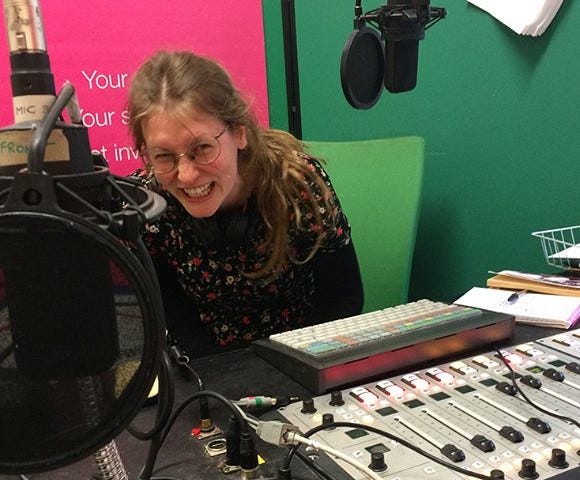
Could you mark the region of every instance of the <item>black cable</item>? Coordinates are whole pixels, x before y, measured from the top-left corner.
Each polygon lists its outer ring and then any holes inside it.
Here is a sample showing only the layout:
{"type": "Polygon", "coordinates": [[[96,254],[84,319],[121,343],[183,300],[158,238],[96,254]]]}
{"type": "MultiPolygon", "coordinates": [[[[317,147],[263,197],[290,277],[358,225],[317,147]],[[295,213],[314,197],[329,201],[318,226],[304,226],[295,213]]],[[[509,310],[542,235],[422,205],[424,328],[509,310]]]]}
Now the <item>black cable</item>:
{"type": "Polygon", "coordinates": [[[151,476],[159,451],[174,424],[176,420],[186,407],[194,401],[203,397],[208,397],[216,399],[225,404],[239,420],[242,432],[248,432],[248,427],[246,421],[235,405],[225,397],[216,392],[205,390],[204,391],[196,392],[184,400],[173,413],[166,425],[163,431],[157,433],[151,441],[146,462],[139,476],[139,480],[154,480],[151,476]]]}
{"type": "Polygon", "coordinates": [[[548,410],[547,410],[533,402],[523,391],[517,382],[515,377],[516,373],[500,351],[501,350],[495,350],[499,357],[506,366],[510,372],[510,379],[514,387],[527,403],[541,412],[553,417],[572,424],[579,428],[580,428],[580,422],[570,417],[558,414],[558,413],[548,410]]]}
{"type": "MultiPolygon", "coordinates": [[[[199,390],[204,390],[205,386],[203,380],[196,370],[191,367],[189,358],[171,338],[170,335],[167,335],[167,342],[170,356],[182,367],[187,369],[197,380],[199,390]]],[[[133,246],[136,250],[139,258],[149,273],[157,291],[162,299],[161,288],[155,266],[141,237],[137,241],[133,246]]]]}
{"type": "Polygon", "coordinates": [[[173,379],[170,373],[170,363],[169,356],[166,351],[162,352],[160,369],[158,377],[159,383],[159,398],[157,406],[156,422],[153,428],[147,432],[143,432],[137,429],[131,424],[127,427],[127,431],[136,438],[143,441],[150,440],[164,427],[170,416],[174,403],[174,386],[173,379]]]}
{"type": "Polygon", "coordinates": [[[150,444],[145,464],[142,469],[138,477],[138,480],[152,480],[151,476],[156,462],[159,451],[163,443],[163,432],[159,430],[153,437],[150,444]]]}
{"type": "Polygon", "coordinates": [[[192,367],[190,363],[190,359],[181,349],[177,343],[172,340],[170,335],[168,335],[169,351],[171,358],[177,363],[179,367],[187,370],[193,375],[197,382],[198,386],[198,390],[205,390],[205,386],[203,381],[201,377],[197,371],[192,367]]]}
{"type": "MultiPolygon", "coordinates": [[[[493,477],[485,475],[465,469],[445,461],[419,448],[402,438],[379,429],[368,425],[348,422],[329,422],[329,423],[315,427],[302,434],[303,437],[308,438],[319,431],[332,427],[343,427],[367,430],[395,441],[438,464],[450,469],[465,476],[469,476],[483,480],[494,480],[493,477]]],[[[295,444],[288,453],[281,468],[289,469],[290,462],[293,456],[301,444],[295,444]]]]}
{"type": "MultiPolygon", "coordinates": [[[[335,480],[330,473],[329,473],[320,465],[319,465],[305,454],[298,450],[294,453],[316,474],[321,478],[325,480],[335,480]]],[[[245,413],[247,417],[254,420],[259,421],[257,417],[249,413],[245,413]]],[[[302,479],[292,476],[291,476],[292,480],[302,480],[302,479]]],[[[277,476],[271,480],[283,480],[277,476]]],[[[288,474],[291,475],[288,468],[288,474]]]]}
{"type": "Polygon", "coordinates": [[[193,394],[189,397],[185,399],[175,411],[169,421],[164,433],[162,441],[164,441],[177,418],[188,405],[197,399],[205,396],[219,400],[227,406],[238,419],[243,433],[248,430],[247,423],[237,407],[229,400],[227,398],[216,392],[208,390],[204,390],[193,394]]]}

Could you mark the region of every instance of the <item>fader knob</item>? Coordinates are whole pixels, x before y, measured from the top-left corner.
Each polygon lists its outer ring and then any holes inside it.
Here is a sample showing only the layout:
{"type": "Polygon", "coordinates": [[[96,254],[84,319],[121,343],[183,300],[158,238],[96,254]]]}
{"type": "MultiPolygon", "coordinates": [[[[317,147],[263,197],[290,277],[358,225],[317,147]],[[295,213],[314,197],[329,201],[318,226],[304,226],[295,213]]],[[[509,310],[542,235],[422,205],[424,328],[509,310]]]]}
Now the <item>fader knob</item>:
{"type": "Polygon", "coordinates": [[[560,469],[567,468],[569,464],[566,459],[566,453],[564,450],[557,448],[552,449],[551,458],[548,463],[552,467],[560,469]]]}
{"type": "Polygon", "coordinates": [[[371,463],[369,464],[369,468],[374,471],[378,472],[381,471],[385,471],[387,468],[387,466],[384,459],[384,453],[382,452],[375,452],[371,453],[371,463]]]}
{"type": "Polygon", "coordinates": [[[517,475],[526,480],[531,480],[538,479],[539,475],[536,469],[536,464],[534,460],[530,459],[523,459],[521,463],[521,468],[517,475]]]}
{"type": "Polygon", "coordinates": [[[499,382],[495,387],[497,390],[503,393],[511,396],[515,396],[518,392],[517,393],[517,388],[513,385],[507,382],[499,382]]]}
{"type": "Polygon", "coordinates": [[[532,388],[538,389],[541,388],[542,384],[541,380],[531,375],[526,375],[522,377],[521,376],[520,381],[526,385],[532,388]]]}
{"type": "Polygon", "coordinates": [[[303,405],[301,411],[301,413],[306,414],[311,414],[316,412],[316,409],[314,405],[314,401],[313,399],[308,397],[303,399],[303,405]]]}
{"type": "Polygon", "coordinates": [[[580,364],[576,362],[571,362],[567,364],[565,368],[570,371],[574,373],[580,374],[580,364]]]}
{"type": "Polygon", "coordinates": [[[341,406],[345,404],[345,403],[342,396],[342,392],[339,390],[337,391],[333,391],[331,392],[331,396],[329,404],[332,406],[341,406]]]}
{"type": "Polygon", "coordinates": [[[565,376],[562,372],[557,370],[553,368],[549,368],[543,372],[543,375],[555,381],[561,382],[565,380],[565,376]]]}

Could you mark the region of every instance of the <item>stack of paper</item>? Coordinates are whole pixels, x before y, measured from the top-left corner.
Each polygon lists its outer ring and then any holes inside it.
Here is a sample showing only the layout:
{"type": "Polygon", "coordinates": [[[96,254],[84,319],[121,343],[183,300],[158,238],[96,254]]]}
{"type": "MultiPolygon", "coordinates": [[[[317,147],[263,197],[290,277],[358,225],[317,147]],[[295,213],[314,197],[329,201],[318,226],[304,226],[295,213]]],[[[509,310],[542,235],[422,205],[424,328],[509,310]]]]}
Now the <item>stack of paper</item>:
{"type": "Polygon", "coordinates": [[[575,326],[580,319],[580,298],[571,296],[540,294],[474,287],[454,302],[456,304],[513,315],[517,322],[532,324],[542,326],[568,329],[575,326]]]}
{"type": "Polygon", "coordinates": [[[524,35],[538,36],[542,34],[552,21],[564,0],[468,0],[468,2],[484,10],[497,19],[519,34],[524,35]]]}
{"type": "Polygon", "coordinates": [[[553,274],[540,274],[526,273],[509,270],[503,270],[499,272],[488,272],[497,274],[487,280],[487,287],[494,288],[524,290],[534,292],[568,296],[576,296],[580,297],[580,277],[575,277],[553,274]]]}

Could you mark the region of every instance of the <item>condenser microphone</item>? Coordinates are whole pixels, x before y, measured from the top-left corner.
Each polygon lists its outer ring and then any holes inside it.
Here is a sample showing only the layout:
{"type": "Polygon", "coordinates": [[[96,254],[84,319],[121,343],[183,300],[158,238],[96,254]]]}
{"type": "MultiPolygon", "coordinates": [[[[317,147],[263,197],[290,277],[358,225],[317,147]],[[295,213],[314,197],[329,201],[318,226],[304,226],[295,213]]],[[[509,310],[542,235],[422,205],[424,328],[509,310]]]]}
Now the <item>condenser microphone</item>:
{"type": "Polygon", "coordinates": [[[50,105],[54,101],[55,95],[54,78],[51,71],[49,57],[47,53],[46,44],[40,8],[38,0],[4,0],[4,11],[10,54],[11,78],[11,84],[13,96],[13,106],[15,123],[39,120],[46,114],[50,105]]]}
{"type": "Polygon", "coordinates": [[[392,93],[406,92],[415,88],[417,80],[419,41],[424,39],[424,9],[428,9],[428,1],[400,0],[388,0],[387,4],[390,14],[384,18],[385,60],[386,68],[385,72],[384,85],[387,90],[392,93]]]}
{"type": "MultiPolygon", "coordinates": [[[[18,171],[26,162],[26,153],[34,123],[42,120],[56,97],[55,82],[51,69],[44,31],[39,0],[4,0],[4,14],[10,54],[11,82],[14,125],[0,129],[0,166],[1,174],[18,171]]],[[[66,125],[57,125],[50,139],[50,146],[44,159],[47,172],[60,174],[85,173],[92,171],[93,161],[89,147],[88,132],[83,125],[70,123],[66,125]]]]}
{"type": "MultiPolygon", "coordinates": [[[[43,172],[52,176],[56,185],[56,201],[60,209],[80,215],[109,229],[113,234],[129,241],[136,241],[140,227],[161,214],[165,207],[164,200],[131,181],[112,175],[104,158],[92,153],[86,126],[80,121],[65,121],[60,110],[49,131],[42,155],[29,155],[34,134],[54,104],[57,97],[46,44],[39,0],[3,0],[10,55],[12,96],[15,123],[0,129],[0,209],[6,201],[16,174],[24,169],[31,169],[33,173],[43,172]]],[[[67,107],[76,99],[73,86],[67,82],[60,92],[69,99],[67,107]]]]}
{"type": "Polygon", "coordinates": [[[79,122],[64,120],[63,113],[74,97],[74,87],[67,82],[56,95],[44,40],[38,0],[4,0],[10,51],[11,77],[15,124],[0,129],[0,399],[0,473],[18,474],[58,468],[91,454],[117,436],[129,423],[146,399],[159,368],[165,330],[163,305],[152,264],[141,238],[146,223],[157,219],[165,210],[165,199],[137,183],[112,175],[104,158],[91,153],[87,128],[79,122]]]}
{"type": "Polygon", "coordinates": [[[348,102],[355,108],[368,109],[377,102],[384,88],[393,93],[407,92],[415,88],[417,81],[419,41],[425,38],[425,30],[446,15],[445,9],[438,7],[429,7],[429,0],[387,0],[385,5],[363,14],[361,0],[357,0],[355,7],[355,29],[347,41],[342,53],[341,66],[341,80],[343,91],[348,102]]]}

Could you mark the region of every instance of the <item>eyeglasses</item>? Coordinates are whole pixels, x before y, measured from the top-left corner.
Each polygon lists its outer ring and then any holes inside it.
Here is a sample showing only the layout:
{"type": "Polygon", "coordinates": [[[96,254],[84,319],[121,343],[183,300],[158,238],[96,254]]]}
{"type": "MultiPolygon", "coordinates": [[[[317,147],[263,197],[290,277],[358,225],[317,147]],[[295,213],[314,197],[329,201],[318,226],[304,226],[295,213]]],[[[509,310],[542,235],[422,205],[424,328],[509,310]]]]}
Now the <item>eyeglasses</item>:
{"type": "Polygon", "coordinates": [[[219,139],[227,130],[229,126],[225,126],[223,130],[215,136],[205,135],[196,138],[184,153],[174,153],[158,148],[147,149],[143,147],[141,154],[151,166],[155,174],[168,174],[176,169],[182,157],[187,157],[196,164],[201,165],[208,165],[215,161],[219,156],[221,152],[221,147],[219,139]]]}

